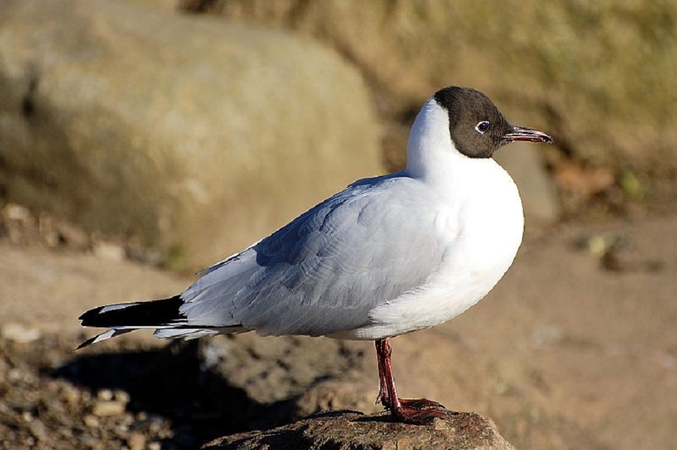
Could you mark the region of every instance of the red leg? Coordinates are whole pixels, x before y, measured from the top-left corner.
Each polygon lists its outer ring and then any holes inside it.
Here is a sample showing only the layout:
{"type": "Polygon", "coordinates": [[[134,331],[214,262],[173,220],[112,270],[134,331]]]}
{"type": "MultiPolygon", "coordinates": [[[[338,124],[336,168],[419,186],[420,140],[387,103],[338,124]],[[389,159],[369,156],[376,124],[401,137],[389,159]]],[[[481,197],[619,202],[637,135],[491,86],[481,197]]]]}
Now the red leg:
{"type": "Polygon", "coordinates": [[[407,423],[418,424],[423,424],[431,422],[435,418],[447,416],[447,411],[441,404],[427,399],[400,399],[397,394],[394,377],[392,370],[391,356],[392,351],[387,338],[385,339],[380,339],[375,342],[377,355],[380,383],[379,395],[376,400],[386,407],[399,420],[407,423]]]}

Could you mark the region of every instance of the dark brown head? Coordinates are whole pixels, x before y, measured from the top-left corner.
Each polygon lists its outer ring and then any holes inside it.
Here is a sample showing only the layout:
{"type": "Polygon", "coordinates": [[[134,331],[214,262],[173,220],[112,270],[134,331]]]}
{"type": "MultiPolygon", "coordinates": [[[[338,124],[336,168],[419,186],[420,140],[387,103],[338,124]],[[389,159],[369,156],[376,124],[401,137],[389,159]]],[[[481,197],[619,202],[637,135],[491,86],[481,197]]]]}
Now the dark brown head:
{"type": "Polygon", "coordinates": [[[504,117],[490,99],[482,93],[473,89],[451,86],[438,91],[433,97],[438,104],[448,112],[450,136],[457,150],[468,157],[475,158],[490,158],[497,149],[504,145],[514,141],[524,141],[553,143],[552,138],[544,133],[530,128],[512,126],[504,117]]]}

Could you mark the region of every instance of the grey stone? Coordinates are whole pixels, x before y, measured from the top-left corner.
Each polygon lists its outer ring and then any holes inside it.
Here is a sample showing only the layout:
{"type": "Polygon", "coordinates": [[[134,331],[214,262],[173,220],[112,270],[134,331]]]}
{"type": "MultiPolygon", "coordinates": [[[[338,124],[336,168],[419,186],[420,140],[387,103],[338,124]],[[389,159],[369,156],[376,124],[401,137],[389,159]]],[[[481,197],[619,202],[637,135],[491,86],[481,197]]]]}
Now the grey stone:
{"type": "Polygon", "coordinates": [[[171,252],[180,265],[195,268],[210,264],[258,239],[356,178],[379,174],[377,129],[368,93],[360,75],[334,52],[308,40],[288,34],[149,8],[139,4],[104,0],[1,0],[0,10],[0,190],[7,199],[39,210],[46,209],[87,228],[171,252]]]}

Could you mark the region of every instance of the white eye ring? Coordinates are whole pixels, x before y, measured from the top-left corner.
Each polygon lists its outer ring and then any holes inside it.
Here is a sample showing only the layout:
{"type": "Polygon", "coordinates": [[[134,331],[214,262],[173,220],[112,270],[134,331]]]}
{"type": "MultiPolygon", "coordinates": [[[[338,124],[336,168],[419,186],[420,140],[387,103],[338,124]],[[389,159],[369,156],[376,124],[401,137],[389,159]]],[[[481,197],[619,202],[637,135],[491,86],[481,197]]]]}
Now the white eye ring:
{"type": "Polygon", "coordinates": [[[476,125],[474,129],[478,134],[482,135],[489,129],[490,123],[489,121],[481,121],[476,125]]]}

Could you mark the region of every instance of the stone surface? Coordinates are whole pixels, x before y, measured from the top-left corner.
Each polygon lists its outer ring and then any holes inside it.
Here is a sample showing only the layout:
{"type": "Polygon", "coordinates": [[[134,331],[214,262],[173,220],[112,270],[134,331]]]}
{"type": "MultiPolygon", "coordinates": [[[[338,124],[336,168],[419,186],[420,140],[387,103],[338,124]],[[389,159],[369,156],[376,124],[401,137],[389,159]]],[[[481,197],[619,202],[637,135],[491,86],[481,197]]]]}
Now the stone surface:
{"type": "Polygon", "coordinates": [[[91,230],[161,248],[173,258],[175,265],[202,268],[253,242],[358,177],[378,175],[377,130],[369,96],[359,74],[332,51],[307,40],[283,32],[271,31],[112,0],[1,0],[0,5],[0,143],[0,188],[4,197],[35,209],[51,211],[91,230]]]}
{"type": "Polygon", "coordinates": [[[366,416],[361,413],[346,411],[338,411],[319,414],[291,424],[269,430],[248,432],[221,438],[203,446],[203,449],[241,450],[270,449],[288,450],[297,449],[325,449],[348,450],[369,449],[378,450],[451,449],[460,450],[481,449],[504,450],[515,449],[498,432],[493,421],[473,413],[450,413],[449,418],[439,419],[430,425],[422,426],[393,423],[387,415],[366,416]]]}

